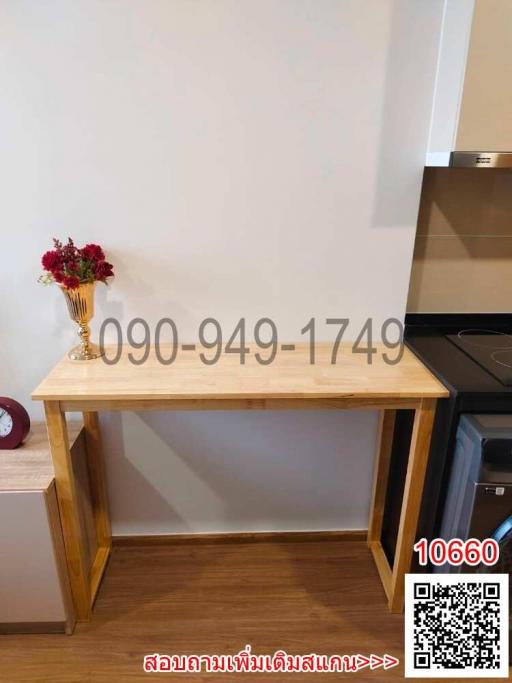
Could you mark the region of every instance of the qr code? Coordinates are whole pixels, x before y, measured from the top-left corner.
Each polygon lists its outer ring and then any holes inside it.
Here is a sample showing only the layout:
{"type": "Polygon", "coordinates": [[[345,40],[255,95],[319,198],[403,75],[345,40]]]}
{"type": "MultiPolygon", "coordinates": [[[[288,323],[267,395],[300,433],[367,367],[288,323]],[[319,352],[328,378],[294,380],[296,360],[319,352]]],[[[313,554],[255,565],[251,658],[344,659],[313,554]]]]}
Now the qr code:
{"type": "Polygon", "coordinates": [[[509,620],[508,605],[509,574],[474,574],[442,575],[410,574],[405,577],[405,677],[446,678],[455,677],[487,678],[508,677],[509,620]]]}

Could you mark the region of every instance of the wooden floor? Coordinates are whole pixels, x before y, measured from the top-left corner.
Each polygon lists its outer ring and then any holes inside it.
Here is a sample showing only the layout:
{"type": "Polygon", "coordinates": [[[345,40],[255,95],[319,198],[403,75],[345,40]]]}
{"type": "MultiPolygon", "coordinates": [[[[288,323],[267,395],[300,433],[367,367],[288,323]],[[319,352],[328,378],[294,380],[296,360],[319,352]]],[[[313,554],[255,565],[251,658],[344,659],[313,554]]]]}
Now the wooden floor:
{"type": "MultiPolygon", "coordinates": [[[[141,547],[115,547],[96,604],[92,622],[78,625],[74,636],[55,635],[0,636],[0,681],[47,681],[52,683],[146,681],[152,677],[142,671],[143,654],[236,653],[249,643],[255,653],[272,653],[279,648],[291,653],[391,654],[403,659],[403,616],[388,614],[384,593],[365,542],[326,540],[305,542],[211,543],[141,547]]],[[[213,682],[229,680],[330,681],[341,679],[343,674],[154,674],[158,680],[206,681],[213,682]]],[[[403,669],[402,665],[385,673],[382,669],[345,675],[359,682],[369,680],[390,681],[403,679],[403,669]]]]}

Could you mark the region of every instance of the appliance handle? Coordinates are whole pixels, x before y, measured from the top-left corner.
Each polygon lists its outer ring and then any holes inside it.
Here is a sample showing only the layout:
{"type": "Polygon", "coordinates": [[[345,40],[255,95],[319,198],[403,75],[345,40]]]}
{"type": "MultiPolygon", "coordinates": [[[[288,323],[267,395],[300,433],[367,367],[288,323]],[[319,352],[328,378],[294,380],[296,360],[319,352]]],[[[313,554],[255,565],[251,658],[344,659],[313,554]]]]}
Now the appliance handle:
{"type": "Polygon", "coordinates": [[[501,541],[512,528],[512,515],[499,525],[492,536],[499,544],[501,541]]]}

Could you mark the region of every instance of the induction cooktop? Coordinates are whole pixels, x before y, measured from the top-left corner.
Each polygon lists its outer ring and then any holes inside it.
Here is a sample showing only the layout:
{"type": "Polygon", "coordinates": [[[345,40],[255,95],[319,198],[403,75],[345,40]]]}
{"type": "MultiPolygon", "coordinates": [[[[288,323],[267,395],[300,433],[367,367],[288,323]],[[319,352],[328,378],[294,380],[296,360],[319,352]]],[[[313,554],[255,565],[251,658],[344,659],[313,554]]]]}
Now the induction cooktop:
{"type": "Polygon", "coordinates": [[[445,336],[506,387],[512,386],[512,333],[491,330],[465,329],[456,334],[450,334],[445,336]]]}

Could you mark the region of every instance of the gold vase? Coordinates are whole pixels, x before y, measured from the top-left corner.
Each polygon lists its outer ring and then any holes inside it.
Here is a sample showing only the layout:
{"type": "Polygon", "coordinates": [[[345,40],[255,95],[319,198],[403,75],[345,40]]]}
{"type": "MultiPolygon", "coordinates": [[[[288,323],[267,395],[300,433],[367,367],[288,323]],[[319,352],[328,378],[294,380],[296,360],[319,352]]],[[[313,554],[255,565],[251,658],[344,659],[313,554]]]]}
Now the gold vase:
{"type": "Polygon", "coordinates": [[[89,360],[97,358],[102,355],[100,348],[96,345],[90,342],[90,332],[89,323],[94,314],[94,300],[95,282],[81,284],[75,289],[68,289],[61,287],[67,303],[70,318],[78,324],[79,328],[78,333],[82,342],[68,353],[68,357],[73,360],[89,360]]]}

